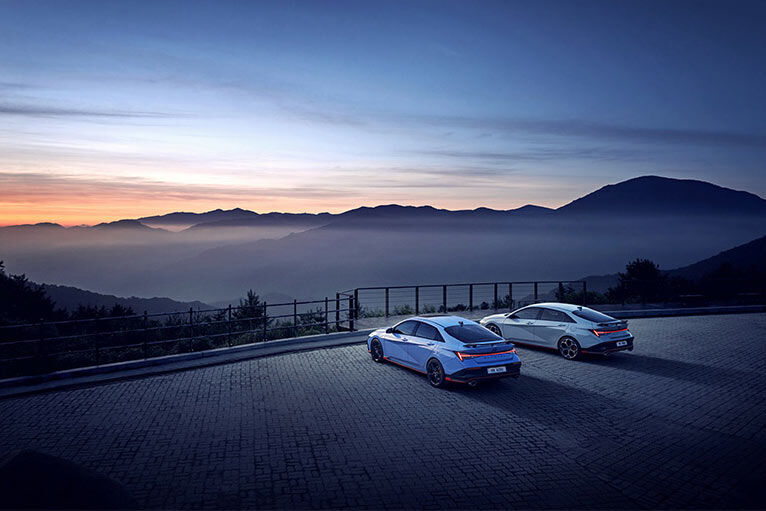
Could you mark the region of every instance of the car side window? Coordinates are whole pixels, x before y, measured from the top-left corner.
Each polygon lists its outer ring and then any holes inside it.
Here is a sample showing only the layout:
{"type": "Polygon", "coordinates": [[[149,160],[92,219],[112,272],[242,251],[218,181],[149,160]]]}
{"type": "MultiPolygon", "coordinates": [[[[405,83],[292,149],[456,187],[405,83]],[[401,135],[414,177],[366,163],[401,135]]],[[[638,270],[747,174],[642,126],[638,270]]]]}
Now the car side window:
{"type": "Polygon", "coordinates": [[[431,325],[421,322],[418,327],[416,335],[419,337],[431,340],[439,341],[443,341],[442,337],[436,328],[431,325]]]}
{"type": "Polygon", "coordinates": [[[514,319],[525,320],[537,320],[540,309],[536,307],[529,308],[523,309],[509,316],[514,319]]]}
{"type": "Polygon", "coordinates": [[[419,324],[415,321],[409,320],[401,323],[397,325],[394,329],[394,333],[397,333],[407,335],[413,335],[419,324]]]}
{"type": "Polygon", "coordinates": [[[562,323],[564,322],[571,323],[575,322],[565,313],[560,311],[549,309],[543,308],[539,319],[545,321],[549,321],[562,323]]]}

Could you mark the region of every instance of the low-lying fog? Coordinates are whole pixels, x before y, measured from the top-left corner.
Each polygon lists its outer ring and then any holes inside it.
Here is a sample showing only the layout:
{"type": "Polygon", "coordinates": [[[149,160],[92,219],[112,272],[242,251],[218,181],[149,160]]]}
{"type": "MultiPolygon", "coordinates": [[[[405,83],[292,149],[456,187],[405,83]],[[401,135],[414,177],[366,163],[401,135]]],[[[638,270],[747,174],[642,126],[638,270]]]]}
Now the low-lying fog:
{"type": "Polygon", "coordinates": [[[761,217],[677,216],[652,218],[586,216],[574,218],[461,219],[356,219],[314,228],[296,224],[277,227],[222,227],[174,232],[132,225],[116,228],[85,228],[33,227],[0,229],[0,256],[10,273],[25,273],[36,282],[70,285],[98,292],[127,296],[166,296],[181,300],[199,300],[207,303],[232,301],[251,288],[262,294],[276,293],[302,298],[333,296],[336,291],[360,286],[506,280],[576,279],[586,275],[612,273],[622,269],[627,261],[639,257],[654,259],[664,270],[688,264],[764,235],[764,223],[761,217]]]}

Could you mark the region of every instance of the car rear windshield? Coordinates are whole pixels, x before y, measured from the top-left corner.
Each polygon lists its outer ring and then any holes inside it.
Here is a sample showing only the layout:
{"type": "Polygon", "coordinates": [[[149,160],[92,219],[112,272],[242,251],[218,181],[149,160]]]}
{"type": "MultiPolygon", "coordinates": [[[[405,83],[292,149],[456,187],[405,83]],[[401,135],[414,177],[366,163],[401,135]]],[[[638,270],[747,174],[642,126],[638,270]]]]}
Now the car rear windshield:
{"type": "Polygon", "coordinates": [[[571,312],[577,316],[588,321],[597,322],[604,322],[615,321],[615,319],[609,316],[588,308],[583,308],[581,309],[577,309],[571,312]]]}
{"type": "Polygon", "coordinates": [[[491,332],[482,326],[475,324],[464,324],[445,328],[445,330],[448,334],[462,342],[467,343],[493,341],[503,340],[502,338],[491,332]]]}

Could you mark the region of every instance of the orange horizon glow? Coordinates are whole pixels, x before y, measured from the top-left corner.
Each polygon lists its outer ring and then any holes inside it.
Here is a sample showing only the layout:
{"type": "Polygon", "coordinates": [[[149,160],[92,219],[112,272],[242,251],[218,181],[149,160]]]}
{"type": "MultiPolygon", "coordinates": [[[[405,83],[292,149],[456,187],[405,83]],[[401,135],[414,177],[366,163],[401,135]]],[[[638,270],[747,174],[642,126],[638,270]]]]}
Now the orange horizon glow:
{"type": "MultiPolygon", "coordinates": [[[[512,196],[502,189],[496,195],[488,194],[483,202],[477,204],[475,195],[457,198],[449,189],[439,188],[429,191],[430,200],[423,200],[422,190],[417,187],[410,189],[404,184],[386,189],[365,188],[279,187],[259,187],[235,184],[185,183],[121,178],[62,176],[18,173],[14,174],[0,174],[0,226],[31,224],[50,222],[66,226],[87,225],[180,212],[201,213],[217,209],[229,210],[237,207],[261,213],[276,212],[309,213],[339,213],[364,206],[371,207],[386,204],[425,206],[454,210],[487,207],[498,209],[513,209],[530,203],[553,208],[567,202],[560,200],[555,205],[544,199],[555,195],[531,183],[518,188],[512,196]]],[[[472,186],[482,186],[481,181],[472,186]]]]}
{"type": "MultiPolygon", "coordinates": [[[[319,204],[303,202],[269,201],[274,206],[264,207],[264,201],[259,202],[258,207],[249,207],[245,204],[224,204],[205,201],[194,202],[192,208],[189,202],[178,202],[177,207],[169,206],[167,202],[159,201],[140,204],[90,203],[91,207],[73,206],[70,201],[63,200],[59,203],[51,203],[44,205],[31,205],[21,211],[6,203],[0,202],[0,227],[46,223],[54,223],[66,227],[85,225],[89,226],[122,220],[164,215],[177,212],[203,213],[218,209],[227,210],[239,208],[263,214],[272,212],[289,213],[309,213],[316,214],[325,212],[336,214],[361,207],[371,207],[396,203],[392,201],[382,201],[344,205],[338,204],[319,204]]],[[[456,210],[489,207],[484,204],[470,205],[457,204],[453,206],[439,203],[416,203],[405,201],[397,204],[405,206],[430,206],[440,209],[456,210]]],[[[513,209],[526,205],[521,203],[517,206],[499,207],[495,209],[513,209]]]]}

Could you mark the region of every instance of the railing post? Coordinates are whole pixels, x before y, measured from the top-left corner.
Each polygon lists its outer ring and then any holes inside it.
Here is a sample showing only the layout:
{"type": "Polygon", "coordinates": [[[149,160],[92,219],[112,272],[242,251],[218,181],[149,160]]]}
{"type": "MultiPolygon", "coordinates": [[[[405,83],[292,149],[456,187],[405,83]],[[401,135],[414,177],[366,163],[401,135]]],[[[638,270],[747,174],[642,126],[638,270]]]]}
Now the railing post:
{"type": "MultiPolygon", "coordinates": [[[[100,354],[99,337],[98,333],[99,329],[97,327],[96,329],[97,333],[94,337],[95,355],[95,365],[98,366],[100,365],[100,354]]],[[[98,324],[98,322],[99,318],[97,316],[95,319],[96,324],[98,324]]]]}
{"type": "Polygon", "coordinates": [[[359,307],[360,309],[359,300],[359,292],[358,288],[354,290],[354,318],[358,320],[359,314],[359,307]]]}
{"type": "Polygon", "coordinates": [[[44,323],[43,318],[40,318],[39,325],[39,332],[38,355],[40,362],[41,372],[44,373],[50,372],[48,370],[48,362],[47,351],[45,346],[44,329],[44,323]]]}
{"type": "Polygon", "coordinates": [[[564,300],[564,288],[562,282],[558,282],[558,295],[559,293],[558,301],[563,302],[564,300]]]}
{"type": "Polygon", "coordinates": [[[389,317],[389,289],[387,286],[385,289],[385,317],[389,317]]]}
{"type": "Polygon", "coordinates": [[[587,303],[587,281],[583,280],[583,293],[582,304],[584,307],[587,303]]]}
{"type": "Polygon", "coordinates": [[[473,284],[469,284],[469,312],[472,312],[473,310],[473,284]]]}
{"type": "Polygon", "coordinates": [[[513,287],[512,283],[508,283],[508,304],[509,312],[513,312],[513,287]]]}
{"type": "Polygon", "coordinates": [[[264,343],[267,339],[268,332],[267,329],[267,304],[265,301],[263,304],[263,313],[262,317],[263,327],[263,339],[264,343]]]}
{"type": "Polygon", "coordinates": [[[443,285],[443,303],[444,313],[447,313],[447,286],[445,285],[443,285]]]}
{"type": "Polygon", "coordinates": [[[534,303],[537,303],[538,301],[538,282],[534,282],[534,303]]]}
{"type": "Polygon", "coordinates": [[[354,300],[353,296],[349,296],[348,301],[348,307],[349,327],[349,331],[354,331],[354,300]]]}
{"type": "Polygon", "coordinates": [[[626,283],[623,281],[620,282],[621,296],[621,304],[623,308],[625,307],[626,295],[627,290],[626,289],[626,283]]]}
{"type": "Polygon", "coordinates": [[[336,331],[340,331],[340,294],[336,292],[335,318],[335,325],[336,331]]]}
{"type": "Polygon", "coordinates": [[[190,332],[189,341],[189,351],[192,352],[193,350],[194,327],[193,324],[193,309],[194,308],[190,307],[189,312],[189,328],[190,332]]]}
{"type": "Polygon", "coordinates": [[[328,299],[329,298],[325,297],[324,305],[325,309],[325,333],[329,335],[329,331],[328,310],[328,299]]]}
{"type": "Polygon", "coordinates": [[[419,286],[415,286],[415,314],[419,316],[419,286]]]}
{"type": "Polygon", "coordinates": [[[297,337],[298,333],[297,326],[298,328],[297,309],[297,299],[294,299],[293,308],[293,337],[297,337]]]}
{"type": "Polygon", "coordinates": [[[227,343],[229,347],[232,345],[232,308],[231,304],[228,305],[227,324],[227,330],[228,334],[227,339],[227,343]]]}
{"type": "Polygon", "coordinates": [[[146,309],[143,315],[143,322],[144,336],[142,348],[144,360],[148,358],[148,315],[146,309]]]}
{"type": "Polygon", "coordinates": [[[498,298],[498,284],[494,283],[494,295],[493,308],[496,313],[499,307],[498,298]]]}

